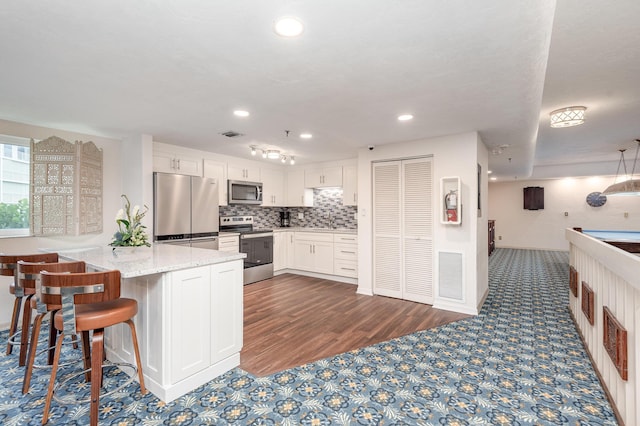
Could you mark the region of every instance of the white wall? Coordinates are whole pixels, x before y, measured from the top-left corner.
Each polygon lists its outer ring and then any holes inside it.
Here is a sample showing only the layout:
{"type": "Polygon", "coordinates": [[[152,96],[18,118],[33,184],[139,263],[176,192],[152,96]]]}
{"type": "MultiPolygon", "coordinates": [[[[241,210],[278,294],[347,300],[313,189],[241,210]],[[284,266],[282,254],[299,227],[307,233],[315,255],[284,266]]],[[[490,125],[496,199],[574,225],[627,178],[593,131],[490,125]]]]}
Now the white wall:
{"type": "MultiPolygon", "coordinates": [[[[37,139],[43,139],[54,135],[71,142],[78,140],[84,142],[93,141],[103,152],[103,233],[78,236],[50,237],[6,237],[0,238],[0,252],[11,253],[29,253],[36,252],[40,248],[56,248],[86,246],[105,245],[109,243],[115,230],[115,216],[121,205],[120,195],[122,193],[121,141],[101,137],[30,125],[8,121],[0,120],[0,134],[37,139]]],[[[14,300],[8,289],[11,278],[7,277],[0,277],[0,329],[8,328],[14,300]]]]}
{"type": "MultiPolygon", "coordinates": [[[[477,174],[478,152],[484,149],[479,147],[480,140],[476,132],[417,141],[379,146],[372,150],[364,148],[359,151],[358,162],[358,236],[359,242],[358,293],[373,295],[372,213],[372,161],[395,160],[422,156],[433,155],[435,202],[438,212],[434,230],[434,263],[437,261],[437,251],[450,251],[463,253],[463,267],[465,300],[462,302],[448,301],[438,297],[437,277],[434,277],[435,307],[473,314],[478,312],[477,278],[478,263],[487,263],[487,257],[476,256],[478,245],[477,239],[478,223],[484,223],[483,228],[486,233],[486,216],[479,221],[477,215],[477,174]],[[439,220],[440,198],[440,178],[447,176],[459,176],[461,180],[462,226],[442,225],[439,220]]],[[[484,171],[487,167],[485,153],[482,166],[484,171]]],[[[485,270],[487,266],[481,266],[479,270],[485,270]]]]}
{"type": "Polygon", "coordinates": [[[476,240],[477,244],[476,257],[477,284],[476,291],[476,298],[479,311],[483,300],[487,297],[489,289],[488,278],[488,219],[490,215],[490,211],[488,199],[488,150],[478,135],[477,142],[477,151],[478,163],[481,167],[480,176],[480,192],[481,196],[480,205],[481,208],[477,220],[476,240]]]}
{"type": "Polygon", "coordinates": [[[545,249],[552,250],[569,250],[569,245],[565,238],[564,230],[568,227],[581,227],[585,229],[630,230],[640,231],[640,197],[609,196],[605,205],[597,208],[589,206],[585,201],[588,193],[601,192],[615,180],[613,176],[502,182],[490,182],[489,187],[489,202],[490,218],[496,220],[496,247],[545,249]],[[523,188],[529,186],[544,186],[544,210],[531,211],[523,209],[523,188]]]}

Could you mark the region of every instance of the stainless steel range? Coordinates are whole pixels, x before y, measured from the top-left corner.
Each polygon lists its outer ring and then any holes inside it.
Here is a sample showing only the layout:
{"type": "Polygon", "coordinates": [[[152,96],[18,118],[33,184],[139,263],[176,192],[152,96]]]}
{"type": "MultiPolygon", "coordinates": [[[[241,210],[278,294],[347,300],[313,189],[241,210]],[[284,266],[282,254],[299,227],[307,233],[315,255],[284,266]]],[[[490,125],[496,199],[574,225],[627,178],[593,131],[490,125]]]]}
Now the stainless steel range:
{"type": "Polygon", "coordinates": [[[220,216],[220,232],[236,232],[240,233],[240,252],[244,253],[248,256],[244,259],[244,285],[273,277],[273,231],[270,229],[258,229],[254,228],[254,220],[253,216],[220,216]]]}

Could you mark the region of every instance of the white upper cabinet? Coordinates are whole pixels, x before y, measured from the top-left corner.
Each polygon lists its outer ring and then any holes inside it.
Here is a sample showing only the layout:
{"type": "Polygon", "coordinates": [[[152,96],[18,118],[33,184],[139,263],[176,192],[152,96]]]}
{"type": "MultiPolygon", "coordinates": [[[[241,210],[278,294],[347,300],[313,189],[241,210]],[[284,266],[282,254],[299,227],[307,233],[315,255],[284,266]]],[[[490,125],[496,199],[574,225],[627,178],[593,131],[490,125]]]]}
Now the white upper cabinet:
{"type": "Polygon", "coordinates": [[[260,172],[261,180],[263,184],[263,201],[262,205],[267,207],[274,206],[286,206],[284,194],[284,171],[272,169],[261,169],[260,172]]]}
{"type": "Polygon", "coordinates": [[[215,179],[218,185],[219,201],[219,206],[225,206],[228,204],[227,193],[227,163],[207,159],[205,159],[203,163],[203,173],[204,177],[213,178],[215,179]]]}
{"type": "Polygon", "coordinates": [[[343,184],[343,168],[339,165],[334,167],[330,167],[307,169],[305,171],[305,185],[307,188],[330,187],[341,187],[343,184]]]}
{"type": "Polygon", "coordinates": [[[227,171],[229,180],[235,180],[255,182],[261,182],[260,170],[259,166],[249,161],[245,162],[237,162],[229,162],[227,171]]]}
{"type": "Polygon", "coordinates": [[[154,150],[153,157],[153,170],[157,172],[180,174],[195,176],[203,176],[203,165],[202,158],[191,157],[182,155],[175,152],[154,150]]]}
{"type": "Polygon", "coordinates": [[[343,206],[357,206],[358,197],[357,190],[357,166],[344,166],[343,171],[343,206]]]}
{"type": "Polygon", "coordinates": [[[286,206],[293,207],[313,207],[313,190],[309,188],[305,187],[305,169],[296,169],[287,171],[286,178],[286,194],[287,198],[286,202],[286,206]]]}

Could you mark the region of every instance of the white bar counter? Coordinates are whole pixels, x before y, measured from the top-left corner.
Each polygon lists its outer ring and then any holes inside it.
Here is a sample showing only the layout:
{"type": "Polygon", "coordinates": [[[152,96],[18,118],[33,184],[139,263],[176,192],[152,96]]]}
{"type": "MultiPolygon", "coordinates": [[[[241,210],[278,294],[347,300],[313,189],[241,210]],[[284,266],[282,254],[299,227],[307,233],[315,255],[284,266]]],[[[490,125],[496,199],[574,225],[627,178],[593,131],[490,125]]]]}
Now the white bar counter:
{"type": "MultiPolygon", "coordinates": [[[[136,299],[138,303],[138,312],[134,319],[138,336],[146,387],[163,401],[170,402],[239,365],[243,338],[243,259],[246,254],[225,252],[164,244],[156,244],[151,247],[125,248],[99,247],[56,251],[62,259],[86,261],[88,270],[120,270],[122,277],[121,296],[136,299]]],[[[114,362],[124,362],[136,365],[128,327],[121,324],[105,330],[105,344],[108,359],[114,362]]]]}
{"type": "MultiPolygon", "coordinates": [[[[577,272],[577,297],[569,289],[569,308],[590,355],[605,387],[614,403],[619,419],[628,425],[640,425],[640,340],[637,335],[640,328],[640,257],[609,244],[598,238],[605,232],[584,231],[584,233],[571,229],[566,229],[565,235],[570,244],[570,264],[577,272]],[[621,376],[604,345],[604,306],[608,309],[627,332],[626,352],[627,356],[626,360],[628,376],[626,380],[621,376]],[[593,291],[593,325],[584,312],[582,303],[585,298],[582,283],[593,291]]],[[[585,303],[588,308],[590,297],[586,297],[585,303]]],[[[609,337],[615,337],[610,332],[609,337]]]]}

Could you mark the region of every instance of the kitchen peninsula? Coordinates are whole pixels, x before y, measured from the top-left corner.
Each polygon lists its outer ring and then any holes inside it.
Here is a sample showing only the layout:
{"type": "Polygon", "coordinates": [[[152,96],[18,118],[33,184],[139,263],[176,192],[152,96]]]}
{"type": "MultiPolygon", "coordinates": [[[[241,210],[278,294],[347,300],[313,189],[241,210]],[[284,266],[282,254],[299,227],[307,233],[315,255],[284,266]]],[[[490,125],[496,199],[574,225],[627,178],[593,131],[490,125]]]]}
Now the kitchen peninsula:
{"type": "MultiPolygon", "coordinates": [[[[122,248],[100,247],[56,251],[62,259],[86,261],[87,270],[120,270],[122,278],[121,295],[138,300],[138,312],[134,319],[137,331],[146,387],[163,401],[170,402],[240,364],[240,352],[243,342],[243,273],[242,260],[246,254],[225,252],[156,243],[153,247],[122,248]]],[[[115,362],[135,363],[128,327],[118,325],[105,330],[105,347],[108,359],[115,362]]]]}

